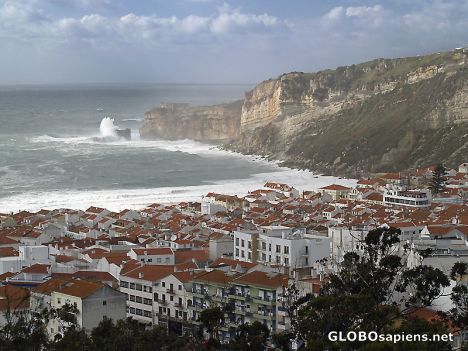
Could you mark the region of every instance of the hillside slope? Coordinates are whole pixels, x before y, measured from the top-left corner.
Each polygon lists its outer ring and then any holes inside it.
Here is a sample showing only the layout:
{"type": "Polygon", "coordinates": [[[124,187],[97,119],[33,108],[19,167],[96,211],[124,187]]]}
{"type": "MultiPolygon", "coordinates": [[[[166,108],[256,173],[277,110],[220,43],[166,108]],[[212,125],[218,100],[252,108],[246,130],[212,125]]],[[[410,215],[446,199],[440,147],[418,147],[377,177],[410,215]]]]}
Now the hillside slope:
{"type": "Polygon", "coordinates": [[[370,172],[391,171],[430,165],[441,162],[452,167],[467,161],[468,147],[468,83],[467,74],[468,52],[466,48],[425,56],[391,59],[378,59],[360,64],[312,73],[293,72],[262,82],[245,95],[243,102],[205,107],[157,108],[147,113],[140,133],[147,138],[188,138],[204,141],[224,142],[226,148],[244,153],[265,155],[270,158],[283,161],[285,165],[327,173],[355,176],[370,172]]]}
{"type": "Polygon", "coordinates": [[[468,106],[467,53],[466,49],[426,56],[397,59],[379,59],[365,63],[314,73],[290,73],[262,83],[246,94],[241,117],[241,133],[238,139],[227,147],[240,152],[260,154],[283,161],[286,165],[329,173],[348,175],[359,175],[364,173],[399,170],[442,162],[454,167],[468,159],[468,106]]]}

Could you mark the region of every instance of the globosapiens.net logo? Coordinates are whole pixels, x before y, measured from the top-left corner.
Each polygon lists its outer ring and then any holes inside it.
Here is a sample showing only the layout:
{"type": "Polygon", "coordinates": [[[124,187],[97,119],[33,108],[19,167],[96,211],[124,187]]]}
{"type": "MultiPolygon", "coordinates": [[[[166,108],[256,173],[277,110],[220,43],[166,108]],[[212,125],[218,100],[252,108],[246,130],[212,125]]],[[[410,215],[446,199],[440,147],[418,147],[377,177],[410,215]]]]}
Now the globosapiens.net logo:
{"type": "Polygon", "coordinates": [[[394,334],[382,334],[372,331],[368,332],[364,331],[353,331],[343,332],[331,331],[328,335],[328,339],[333,342],[357,342],[355,341],[366,342],[368,341],[373,342],[391,342],[395,343],[402,342],[436,342],[440,341],[445,342],[449,342],[453,341],[453,334],[450,333],[446,334],[408,334],[404,333],[394,334]]]}

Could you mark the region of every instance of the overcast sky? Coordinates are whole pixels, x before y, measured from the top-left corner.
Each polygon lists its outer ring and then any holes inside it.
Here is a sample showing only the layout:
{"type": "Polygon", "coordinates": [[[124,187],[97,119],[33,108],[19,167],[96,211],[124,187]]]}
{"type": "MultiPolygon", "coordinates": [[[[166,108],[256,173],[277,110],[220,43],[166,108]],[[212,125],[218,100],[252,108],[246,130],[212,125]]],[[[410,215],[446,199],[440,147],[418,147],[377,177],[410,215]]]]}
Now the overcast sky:
{"type": "Polygon", "coordinates": [[[241,1],[203,0],[22,0],[8,1],[0,0],[0,84],[112,82],[231,83],[254,83],[291,71],[312,71],[360,62],[378,57],[397,57],[431,53],[468,45],[468,0],[410,0],[378,1],[356,0],[341,1],[327,0],[246,0],[241,1]]]}

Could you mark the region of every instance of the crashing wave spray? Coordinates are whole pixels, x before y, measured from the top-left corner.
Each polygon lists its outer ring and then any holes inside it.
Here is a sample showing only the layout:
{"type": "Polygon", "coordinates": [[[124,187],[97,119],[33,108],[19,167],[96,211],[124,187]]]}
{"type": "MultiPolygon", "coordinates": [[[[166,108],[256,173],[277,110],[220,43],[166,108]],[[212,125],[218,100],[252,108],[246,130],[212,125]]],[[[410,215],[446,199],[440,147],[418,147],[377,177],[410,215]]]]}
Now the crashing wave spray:
{"type": "Polygon", "coordinates": [[[117,128],[118,128],[114,123],[114,119],[109,117],[106,117],[101,120],[100,127],[100,133],[102,137],[107,138],[114,138],[118,137],[117,132],[117,128]]]}

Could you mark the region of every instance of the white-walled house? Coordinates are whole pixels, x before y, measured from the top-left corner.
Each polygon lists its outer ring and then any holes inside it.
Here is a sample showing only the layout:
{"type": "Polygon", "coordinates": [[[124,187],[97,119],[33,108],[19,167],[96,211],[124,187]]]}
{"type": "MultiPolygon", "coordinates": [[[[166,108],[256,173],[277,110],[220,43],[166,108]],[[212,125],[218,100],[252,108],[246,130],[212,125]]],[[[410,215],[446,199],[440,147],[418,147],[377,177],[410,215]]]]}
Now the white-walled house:
{"type": "MultiPolygon", "coordinates": [[[[67,304],[75,306],[77,310],[76,314],[78,327],[89,331],[98,326],[102,319],[106,317],[115,321],[126,318],[126,312],[125,295],[105,284],[76,279],[68,281],[61,285],[51,293],[50,300],[50,304],[52,308],[60,308],[67,304]]],[[[53,337],[58,333],[62,333],[59,322],[53,319],[49,323],[47,329],[50,336],[53,337]]]]}
{"type": "Polygon", "coordinates": [[[153,265],[175,265],[175,258],[173,250],[171,248],[163,247],[158,248],[134,248],[130,250],[127,254],[130,258],[146,264],[153,265]]]}

